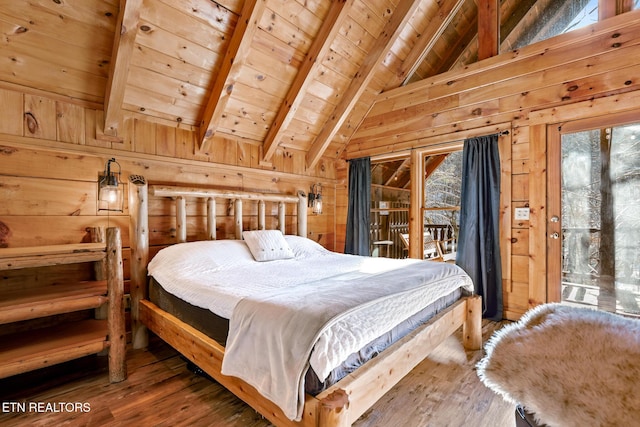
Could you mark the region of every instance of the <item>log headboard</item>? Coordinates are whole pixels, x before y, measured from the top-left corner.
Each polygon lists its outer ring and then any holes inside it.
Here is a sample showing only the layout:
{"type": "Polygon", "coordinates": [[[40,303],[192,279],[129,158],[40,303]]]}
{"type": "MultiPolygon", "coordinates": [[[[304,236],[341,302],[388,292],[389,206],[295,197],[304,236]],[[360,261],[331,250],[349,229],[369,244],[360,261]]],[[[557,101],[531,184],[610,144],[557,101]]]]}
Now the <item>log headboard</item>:
{"type": "Polygon", "coordinates": [[[263,193],[220,189],[162,185],[148,185],[145,178],[139,175],[130,175],[129,180],[130,241],[131,251],[131,268],[130,281],[132,332],[132,341],[134,348],[146,347],[148,342],[146,329],[139,319],[139,301],[147,298],[147,266],[149,259],[149,218],[148,201],[149,196],[170,198],[176,202],[176,243],[187,242],[187,221],[186,198],[204,199],[207,207],[206,217],[207,239],[216,240],[216,202],[220,199],[226,199],[233,203],[235,238],[241,240],[243,228],[243,202],[257,203],[258,229],[266,229],[266,215],[265,202],[278,202],[278,228],[285,234],[285,220],[286,204],[293,204],[297,206],[296,214],[297,226],[296,235],[307,236],[307,195],[301,191],[296,195],[273,193],[263,193]]]}

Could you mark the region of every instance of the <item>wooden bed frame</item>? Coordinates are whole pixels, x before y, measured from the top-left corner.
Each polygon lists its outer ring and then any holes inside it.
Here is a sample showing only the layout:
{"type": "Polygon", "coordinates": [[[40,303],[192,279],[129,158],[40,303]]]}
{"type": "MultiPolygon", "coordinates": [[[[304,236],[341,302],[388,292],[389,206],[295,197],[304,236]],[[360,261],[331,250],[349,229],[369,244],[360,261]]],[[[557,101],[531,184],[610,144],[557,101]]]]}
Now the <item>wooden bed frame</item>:
{"type": "Polygon", "coordinates": [[[236,238],[242,233],[242,200],[252,200],[258,203],[258,227],[262,229],[265,225],[264,201],[279,202],[279,227],[284,233],[285,203],[297,203],[297,234],[305,237],[307,233],[306,220],[307,203],[306,195],[300,191],[298,196],[162,186],[148,186],[144,177],[131,175],[129,189],[131,252],[131,308],[133,348],[145,348],[148,343],[147,327],[225,387],[277,426],[310,426],[338,427],[349,426],[426,357],[430,352],[462,326],[464,347],[471,350],[481,349],[481,300],[479,296],[464,297],[337,383],[317,396],[306,396],[302,420],[298,422],[289,420],[276,405],[261,395],[254,388],[238,378],[222,375],[221,368],[225,350],[223,346],[201,332],[161,309],[147,299],[147,279],[146,271],[149,255],[148,194],[160,197],[168,197],[177,201],[176,226],[178,243],[186,241],[186,218],[185,197],[207,199],[207,222],[208,238],[215,239],[215,211],[216,197],[234,200],[236,238]]]}

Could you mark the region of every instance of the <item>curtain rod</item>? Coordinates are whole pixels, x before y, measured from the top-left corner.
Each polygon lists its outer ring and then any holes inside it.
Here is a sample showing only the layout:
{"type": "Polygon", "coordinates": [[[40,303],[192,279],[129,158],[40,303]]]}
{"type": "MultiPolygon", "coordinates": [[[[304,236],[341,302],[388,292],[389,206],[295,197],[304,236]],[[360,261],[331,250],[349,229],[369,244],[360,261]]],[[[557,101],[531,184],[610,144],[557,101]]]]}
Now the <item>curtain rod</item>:
{"type": "MultiPolygon", "coordinates": [[[[433,144],[429,144],[400,150],[393,151],[375,156],[370,157],[371,161],[392,160],[394,156],[391,155],[396,154],[405,153],[408,155],[412,150],[426,148],[437,148],[441,146],[445,146],[457,142],[463,141],[471,137],[449,140],[445,142],[441,142],[433,144]],[[388,156],[392,158],[387,159],[388,156]]],[[[508,130],[501,131],[480,136],[489,136],[493,135],[504,136],[509,134],[511,132],[508,130]]],[[[348,161],[356,159],[348,159],[348,161]]]]}

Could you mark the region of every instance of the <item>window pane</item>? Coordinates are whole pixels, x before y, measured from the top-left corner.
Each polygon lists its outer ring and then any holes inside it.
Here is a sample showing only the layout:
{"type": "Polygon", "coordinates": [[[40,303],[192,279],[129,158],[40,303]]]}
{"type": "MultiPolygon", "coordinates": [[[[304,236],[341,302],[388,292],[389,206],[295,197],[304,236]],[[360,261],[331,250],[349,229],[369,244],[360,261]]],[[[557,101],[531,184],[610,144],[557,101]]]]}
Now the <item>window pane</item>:
{"type": "Polygon", "coordinates": [[[635,315],[640,315],[640,227],[640,124],[562,135],[562,174],[563,282],[562,301],[568,303],[595,306],[604,310],[635,315]]]}

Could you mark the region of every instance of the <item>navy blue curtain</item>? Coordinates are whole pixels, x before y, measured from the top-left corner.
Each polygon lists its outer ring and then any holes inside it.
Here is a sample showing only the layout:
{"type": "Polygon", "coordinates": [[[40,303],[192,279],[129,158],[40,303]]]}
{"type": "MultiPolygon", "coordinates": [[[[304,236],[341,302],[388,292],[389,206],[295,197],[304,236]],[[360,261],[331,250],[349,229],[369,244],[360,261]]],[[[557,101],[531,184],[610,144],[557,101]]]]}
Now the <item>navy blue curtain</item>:
{"type": "Polygon", "coordinates": [[[348,209],[347,216],[347,223],[345,247],[345,253],[349,254],[370,256],[370,215],[371,193],[371,176],[370,157],[349,160],[348,209]]]}
{"type": "Polygon", "coordinates": [[[501,321],[503,309],[501,268],[499,238],[500,161],[498,147],[498,134],[467,139],[464,141],[463,154],[459,240],[456,263],[466,271],[474,282],[475,293],[483,297],[483,317],[501,321]]]}

